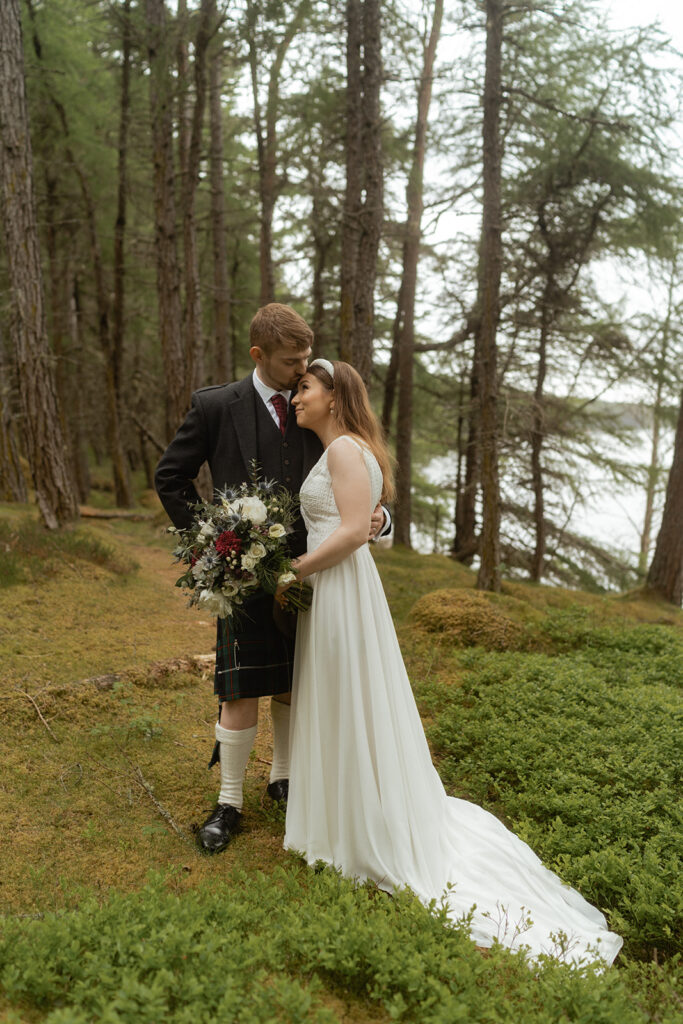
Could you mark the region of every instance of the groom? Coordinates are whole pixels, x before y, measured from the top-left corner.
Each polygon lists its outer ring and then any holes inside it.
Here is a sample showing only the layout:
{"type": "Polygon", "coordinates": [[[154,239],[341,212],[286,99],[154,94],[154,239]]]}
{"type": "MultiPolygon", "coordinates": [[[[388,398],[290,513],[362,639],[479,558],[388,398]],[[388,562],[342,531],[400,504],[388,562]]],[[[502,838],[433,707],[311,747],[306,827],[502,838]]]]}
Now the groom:
{"type": "MultiPolygon", "coordinates": [[[[289,413],[290,396],[307,367],[313,339],[312,330],[292,308],[273,302],[258,311],[250,324],[250,354],[256,369],[240,382],[204,388],[194,393],[189,413],[159,462],[155,477],[156,490],[175,527],[187,528],[193,519],[190,504],[200,500],[193,483],[204,460],[209,464],[215,489],[248,483],[251,462],[256,460],[264,477],[276,481],[297,494],[304,478],[323,450],[316,436],[297,427],[295,417],[289,413]]],[[[261,594],[248,605],[248,616],[235,630],[226,619],[218,619],[214,690],[220,702],[220,718],[215,730],[220,757],[221,783],[217,806],[198,831],[198,842],[206,852],[221,852],[241,826],[244,772],[257,731],[258,697],[271,694],[274,746],[268,794],[275,800],[287,800],[289,765],[289,707],[294,641],[279,631],[273,618],[273,596],[261,594]]],[[[293,557],[304,552],[307,537],[300,518],[288,543],[293,557]]]]}
{"type": "MultiPolygon", "coordinates": [[[[208,461],[215,489],[247,483],[251,461],[256,460],[265,479],[273,479],[297,495],[304,479],[323,451],[316,434],[299,428],[289,408],[290,397],[308,364],[314,332],[292,308],[275,302],[259,309],[249,326],[250,354],[256,368],[240,382],[204,388],[194,393],[189,413],[159,462],[155,478],[156,489],[171,520],[178,529],[188,527],[193,519],[189,505],[199,500],[193,481],[204,461],[208,461]]],[[[270,695],[273,726],[273,759],[267,793],[274,800],[287,800],[289,768],[289,720],[294,641],[279,631],[273,619],[273,596],[261,593],[248,604],[248,617],[235,628],[225,619],[218,619],[214,688],[221,706],[216,731],[221,781],[217,805],[198,831],[198,842],[205,851],[213,854],[223,850],[241,826],[244,772],[257,731],[258,697],[270,695]]],[[[293,557],[306,550],[306,532],[300,517],[288,542],[293,557]]],[[[382,522],[382,514],[372,516],[375,530],[382,522]]]]}

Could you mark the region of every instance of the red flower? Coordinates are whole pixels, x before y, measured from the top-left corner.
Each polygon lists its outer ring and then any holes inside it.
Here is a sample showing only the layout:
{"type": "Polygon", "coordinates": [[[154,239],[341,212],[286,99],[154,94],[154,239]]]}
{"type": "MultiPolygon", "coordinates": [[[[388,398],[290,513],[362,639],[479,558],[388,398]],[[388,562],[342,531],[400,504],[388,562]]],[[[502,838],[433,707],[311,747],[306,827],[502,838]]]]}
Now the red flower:
{"type": "Polygon", "coordinates": [[[215,545],[217,552],[226,558],[233,554],[239,554],[242,544],[240,538],[232,531],[227,530],[221,533],[216,540],[215,545]]]}

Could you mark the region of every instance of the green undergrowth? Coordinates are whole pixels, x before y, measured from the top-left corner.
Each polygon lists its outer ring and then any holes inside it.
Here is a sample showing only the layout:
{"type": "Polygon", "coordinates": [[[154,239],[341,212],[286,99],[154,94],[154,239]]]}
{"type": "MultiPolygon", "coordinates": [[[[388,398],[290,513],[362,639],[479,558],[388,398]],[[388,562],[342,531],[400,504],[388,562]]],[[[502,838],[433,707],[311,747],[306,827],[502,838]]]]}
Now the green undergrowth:
{"type": "Polygon", "coordinates": [[[49,577],[57,576],[68,568],[73,569],[75,563],[86,562],[101,566],[117,574],[126,575],[136,572],[138,565],[135,560],[105,542],[101,538],[82,526],[58,530],[48,530],[34,517],[28,515],[14,521],[0,518],[0,588],[28,582],[37,584],[49,577]]]}
{"type": "Polygon", "coordinates": [[[0,983],[13,1009],[4,1018],[7,1024],[17,1024],[38,1009],[45,1024],[201,1024],[218,1020],[238,1024],[332,1024],[336,1021],[402,1021],[423,1024],[487,1024],[518,1020],[530,1024],[570,1021],[592,1024],[673,1024],[677,1019],[676,985],[680,978],[680,964],[638,966],[597,974],[590,969],[572,969],[548,960],[531,966],[523,955],[496,948],[484,955],[476,949],[461,926],[451,926],[439,905],[426,909],[408,892],[389,897],[368,886],[355,886],[327,869],[317,873],[295,866],[265,874],[234,876],[231,880],[175,895],[172,875],[154,878],[136,895],[113,895],[102,903],[84,894],[80,908],[31,921],[5,920],[0,947],[0,983]]]}
{"type": "Polygon", "coordinates": [[[475,649],[460,653],[461,686],[431,689],[432,725],[428,736],[439,756],[439,769],[449,788],[498,812],[562,878],[607,912],[612,928],[625,937],[627,954],[644,958],[667,956],[679,950],[683,926],[683,886],[681,882],[681,703],[678,689],[683,681],[683,643],[681,637],[662,627],[643,626],[593,629],[583,620],[568,630],[566,615],[549,620],[546,629],[561,654],[499,653],[475,649]]]}

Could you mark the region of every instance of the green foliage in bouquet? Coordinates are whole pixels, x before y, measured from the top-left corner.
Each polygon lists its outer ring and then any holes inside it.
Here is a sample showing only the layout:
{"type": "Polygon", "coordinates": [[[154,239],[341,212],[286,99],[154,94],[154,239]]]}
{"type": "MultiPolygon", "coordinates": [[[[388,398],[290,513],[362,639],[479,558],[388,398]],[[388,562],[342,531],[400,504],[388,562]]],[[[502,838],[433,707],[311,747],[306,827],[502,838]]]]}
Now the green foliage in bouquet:
{"type": "Polygon", "coordinates": [[[175,584],[189,593],[189,604],[199,606],[219,618],[238,619],[245,603],[260,590],[274,595],[279,586],[290,585],[285,598],[287,605],[298,610],[310,608],[312,593],[310,585],[296,582],[286,538],[291,534],[298,515],[298,499],[274,481],[260,479],[258,466],[251,464],[251,483],[215,491],[215,502],[200,501],[192,506],[195,514],[191,527],[180,530],[169,528],[179,537],[174,553],[176,559],[188,567],[175,584]]]}

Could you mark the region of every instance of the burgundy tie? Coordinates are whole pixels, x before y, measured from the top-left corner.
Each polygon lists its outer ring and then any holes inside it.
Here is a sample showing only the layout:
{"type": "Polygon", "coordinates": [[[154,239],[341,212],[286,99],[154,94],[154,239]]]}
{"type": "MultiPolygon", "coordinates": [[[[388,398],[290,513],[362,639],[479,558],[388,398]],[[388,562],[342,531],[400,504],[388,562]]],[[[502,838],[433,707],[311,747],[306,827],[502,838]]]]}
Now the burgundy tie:
{"type": "Polygon", "coordinates": [[[286,428],[287,418],[287,403],[285,398],[280,394],[274,394],[270,400],[277,414],[281,434],[284,436],[286,428]]]}

